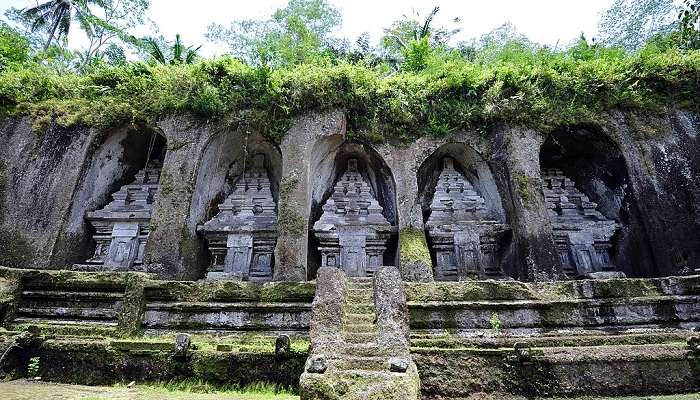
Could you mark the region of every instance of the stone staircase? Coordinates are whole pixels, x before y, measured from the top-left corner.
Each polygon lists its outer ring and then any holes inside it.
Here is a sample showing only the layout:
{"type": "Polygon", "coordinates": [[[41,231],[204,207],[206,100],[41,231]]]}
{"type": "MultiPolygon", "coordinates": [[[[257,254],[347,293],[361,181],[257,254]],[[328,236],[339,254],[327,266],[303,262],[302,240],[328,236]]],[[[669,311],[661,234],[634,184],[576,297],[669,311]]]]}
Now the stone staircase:
{"type": "MultiPolygon", "coordinates": [[[[419,399],[419,380],[416,366],[411,360],[408,352],[398,352],[391,348],[382,344],[377,309],[375,302],[375,288],[374,277],[358,277],[346,278],[341,273],[343,281],[334,283],[336,287],[342,285],[344,293],[335,299],[334,308],[328,309],[315,306],[312,318],[312,330],[319,329],[323,331],[320,335],[312,335],[312,350],[306,365],[306,370],[301,379],[300,388],[302,400],[319,399],[342,399],[355,400],[375,398],[388,399],[419,399]],[[320,315],[328,316],[326,330],[320,315]]],[[[328,303],[319,294],[318,285],[325,285],[320,278],[317,282],[317,301],[327,307],[328,303]]]]}

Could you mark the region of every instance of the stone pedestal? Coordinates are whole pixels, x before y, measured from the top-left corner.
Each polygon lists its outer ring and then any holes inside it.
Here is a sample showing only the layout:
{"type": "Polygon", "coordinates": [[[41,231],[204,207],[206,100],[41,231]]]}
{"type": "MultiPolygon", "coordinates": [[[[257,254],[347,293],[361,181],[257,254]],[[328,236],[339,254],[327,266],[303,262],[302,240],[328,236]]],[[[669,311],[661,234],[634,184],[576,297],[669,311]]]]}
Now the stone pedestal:
{"type": "Polygon", "coordinates": [[[277,220],[276,205],[273,198],[264,156],[258,155],[252,159],[252,166],[234,184],[234,190],[219,207],[219,212],[214,218],[197,228],[206,237],[212,256],[212,263],[208,268],[207,279],[221,279],[263,281],[271,281],[273,274],[273,255],[277,234],[277,220]]]}
{"type": "MultiPolygon", "coordinates": [[[[553,227],[556,244],[564,271],[568,277],[607,277],[616,269],[611,260],[610,253],[611,245],[610,240],[620,227],[616,222],[608,219],[596,209],[597,205],[575,187],[574,183],[559,170],[555,169],[548,169],[542,172],[543,182],[543,188],[550,219],[553,227]]],[[[616,277],[622,273],[615,273],[616,277]]]]}
{"type": "Polygon", "coordinates": [[[438,179],[430,209],[431,213],[426,224],[426,228],[436,256],[435,280],[453,280],[499,278],[503,276],[498,255],[498,239],[511,229],[505,224],[489,219],[484,198],[479,195],[469,181],[457,171],[451,158],[444,158],[443,169],[438,179]]]}
{"type": "Polygon", "coordinates": [[[387,243],[395,229],[382,214],[383,209],[371,193],[369,185],[365,182],[357,168],[357,160],[350,158],[346,171],[337,182],[330,197],[322,207],[324,213],[314,225],[314,233],[320,244],[321,267],[335,267],[343,269],[348,276],[356,277],[371,276],[382,265],[387,243]]]}
{"type": "Polygon", "coordinates": [[[146,168],[138,172],[134,182],[123,186],[112,196],[113,200],[101,210],[86,213],[86,218],[96,231],[93,237],[96,242],[96,247],[94,255],[82,265],[75,265],[73,269],[80,270],[142,270],[144,250],[150,229],[149,225],[153,208],[154,199],[159,187],[160,166],[153,163],[146,168]]]}

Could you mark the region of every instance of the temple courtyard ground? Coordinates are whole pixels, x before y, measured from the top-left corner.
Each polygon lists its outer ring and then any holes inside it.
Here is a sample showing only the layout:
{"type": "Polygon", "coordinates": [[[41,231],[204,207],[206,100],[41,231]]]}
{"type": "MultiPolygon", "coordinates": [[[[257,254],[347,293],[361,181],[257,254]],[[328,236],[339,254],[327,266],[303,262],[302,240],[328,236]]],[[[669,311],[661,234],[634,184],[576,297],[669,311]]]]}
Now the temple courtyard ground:
{"type": "MultiPolygon", "coordinates": [[[[271,392],[249,393],[239,393],[231,391],[208,393],[197,393],[190,390],[173,390],[172,388],[155,386],[137,386],[130,388],[123,386],[93,386],[71,385],[25,380],[16,380],[7,382],[0,382],[0,399],[7,400],[186,400],[266,400],[270,399],[281,400],[290,400],[299,399],[299,397],[287,394],[275,394],[271,392]]],[[[692,394],[664,396],[618,397],[613,398],[599,397],[582,397],[575,400],[700,400],[700,393],[692,394]]],[[[500,395],[489,395],[483,396],[475,395],[466,400],[526,400],[520,397],[504,397],[500,395]]]]}

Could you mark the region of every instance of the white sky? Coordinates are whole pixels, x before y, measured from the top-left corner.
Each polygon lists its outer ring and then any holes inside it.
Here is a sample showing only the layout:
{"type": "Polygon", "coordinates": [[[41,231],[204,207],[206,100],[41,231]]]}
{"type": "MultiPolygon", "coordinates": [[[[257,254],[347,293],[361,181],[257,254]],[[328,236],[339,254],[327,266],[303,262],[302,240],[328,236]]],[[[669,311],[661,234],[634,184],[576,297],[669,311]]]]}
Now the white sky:
{"type": "MultiPolygon", "coordinates": [[[[509,21],[513,23],[518,31],[528,36],[531,40],[545,44],[569,43],[583,32],[589,38],[596,35],[599,14],[613,4],[612,0],[346,0],[328,0],[342,12],[343,24],[336,36],[349,38],[352,42],[365,31],[369,32],[374,43],[380,37],[382,30],[404,14],[411,14],[414,8],[424,15],[436,5],[442,7],[436,20],[438,24],[453,25],[448,23],[455,17],[460,17],[462,31],[457,39],[467,39],[480,36],[509,21]]],[[[266,19],[277,9],[285,6],[287,0],[198,0],[194,1],[178,0],[152,0],[149,16],[158,26],[162,35],[169,40],[173,40],[176,33],[180,33],[186,45],[203,45],[200,53],[204,55],[224,54],[228,51],[223,44],[206,43],[204,36],[207,26],[213,22],[226,25],[233,20],[246,19],[266,19]]],[[[0,14],[10,7],[22,8],[35,4],[37,0],[0,0],[0,14]]],[[[75,34],[68,41],[78,47],[84,39],[75,34]]]]}

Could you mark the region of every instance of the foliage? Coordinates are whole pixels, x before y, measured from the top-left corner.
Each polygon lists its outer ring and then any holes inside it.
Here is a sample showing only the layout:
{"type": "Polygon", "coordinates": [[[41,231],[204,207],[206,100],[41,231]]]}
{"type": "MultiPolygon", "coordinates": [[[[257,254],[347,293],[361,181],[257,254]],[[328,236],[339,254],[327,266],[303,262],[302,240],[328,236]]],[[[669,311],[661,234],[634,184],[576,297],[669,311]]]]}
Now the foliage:
{"type": "Polygon", "coordinates": [[[227,28],[218,24],[213,24],[208,27],[207,39],[228,43],[232,54],[255,65],[270,66],[288,66],[317,61],[329,55],[333,41],[329,34],[341,23],[340,12],[325,0],[290,0],[285,8],[277,10],[269,20],[253,20],[235,21],[227,28]]]}
{"type": "Polygon", "coordinates": [[[491,315],[491,316],[489,321],[492,332],[496,335],[500,335],[501,321],[499,314],[495,312],[494,311],[491,315]]]}
{"type": "Polygon", "coordinates": [[[679,16],[678,43],[681,48],[688,49],[700,49],[700,0],[684,0],[684,7],[680,12],[679,16]]]}
{"type": "Polygon", "coordinates": [[[0,72],[10,63],[18,64],[25,63],[29,58],[29,42],[16,31],[7,24],[0,22],[0,72]]]}
{"type": "MultiPolygon", "coordinates": [[[[419,12],[414,11],[412,16],[403,15],[403,19],[394,22],[389,28],[385,29],[384,35],[381,39],[381,44],[394,66],[410,71],[418,71],[426,67],[429,59],[434,51],[442,50],[453,36],[460,32],[460,28],[448,28],[437,26],[432,22],[441,8],[435,6],[426,17],[422,17],[419,12]]],[[[459,24],[460,18],[454,18],[452,23],[459,24]]]]}
{"type": "Polygon", "coordinates": [[[202,47],[185,46],[182,42],[180,34],[176,34],[175,42],[170,47],[166,48],[153,38],[149,38],[145,39],[146,48],[152,59],[157,63],[174,65],[179,64],[192,64],[198,57],[198,50],[202,47]]]}
{"type": "Polygon", "coordinates": [[[40,358],[38,357],[31,357],[28,364],[27,370],[30,377],[35,377],[39,376],[40,366],[40,358]]]}
{"type": "MultiPolygon", "coordinates": [[[[700,51],[683,52],[654,44],[633,55],[582,41],[565,52],[521,44],[489,49],[488,62],[472,62],[454,54],[430,58],[421,72],[405,71],[386,76],[380,69],[340,62],[336,65],[301,65],[291,68],[252,67],[229,56],[198,61],[192,64],[158,65],[135,63],[119,66],[103,66],[84,73],[56,72],[41,64],[11,65],[0,73],[0,110],[13,115],[28,114],[34,117],[38,129],[52,121],[65,126],[81,124],[102,128],[128,124],[153,123],[170,114],[188,114],[207,120],[215,120],[232,129],[245,128],[259,131],[278,142],[284,137],[292,118],[306,112],[343,108],[348,116],[348,128],[353,135],[374,141],[407,142],[424,135],[445,136],[459,130],[470,129],[482,131],[501,123],[516,124],[546,132],[562,125],[601,122],[601,115],[611,109],[644,109],[646,113],[662,112],[670,106],[698,110],[697,96],[700,70],[700,51]]],[[[477,51],[473,59],[485,60],[477,51]]]]}
{"type": "Polygon", "coordinates": [[[72,1],[58,0],[49,0],[32,7],[26,8],[21,11],[24,17],[31,21],[31,31],[46,31],[48,35],[44,46],[44,50],[48,49],[54,39],[57,41],[67,38],[73,19],[76,18],[82,27],[86,27],[90,25],[89,15],[90,17],[89,2],[95,3],[95,0],[76,0],[72,1]]]}
{"type": "Polygon", "coordinates": [[[673,0],[616,0],[610,8],[603,13],[599,23],[599,41],[607,46],[624,48],[629,51],[636,51],[642,48],[653,37],[659,35],[663,36],[672,32],[676,25],[675,15],[677,10],[673,0]]]}

